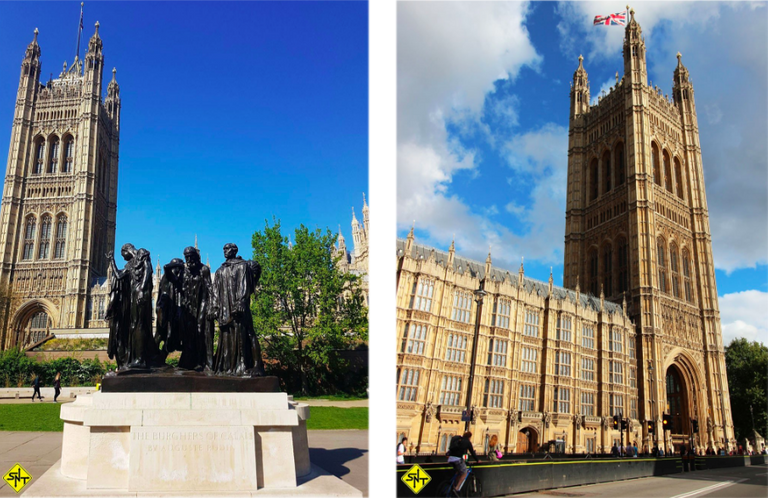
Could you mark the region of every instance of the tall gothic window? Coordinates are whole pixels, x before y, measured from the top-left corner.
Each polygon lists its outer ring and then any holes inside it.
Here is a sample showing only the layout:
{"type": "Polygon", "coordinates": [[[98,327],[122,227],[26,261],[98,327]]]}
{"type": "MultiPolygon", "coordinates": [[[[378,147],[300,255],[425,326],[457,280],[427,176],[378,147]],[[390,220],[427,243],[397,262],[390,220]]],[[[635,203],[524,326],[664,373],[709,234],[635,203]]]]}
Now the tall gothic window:
{"type": "Polygon", "coordinates": [[[73,169],[74,155],[74,140],[71,136],[67,138],[65,147],[64,162],[63,169],[63,173],[71,173],[73,169]]]}
{"type": "Polygon", "coordinates": [[[42,173],[43,169],[44,158],[45,150],[45,142],[41,140],[37,145],[36,156],[36,161],[33,168],[33,174],[38,175],[42,173]]]}
{"type": "Polygon", "coordinates": [[[676,186],[677,194],[679,198],[684,199],[684,192],[682,178],[682,171],[681,164],[678,158],[675,158],[674,161],[675,174],[676,182],[676,186]]]}
{"type": "Polygon", "coordinates": [[[615,155],[616,177],[616,186],[624,184],[626,178],[626,174],[624,158],[624,143],[619,143],[616,150],[615,155]]]}
{"type": "Polygon", "coordinates": [[[622,293],[626,292],[629,288],[628,256],[628,247],[626,239],[622,237],[619,239],[618,246],[618,291],[622,293]]]}
{"type": "Polygon", "coordinates": [[[65,252],[66,239],[67,231],[67,224],[68,224],[66,215],[63,214],[58,217],[56,229],[56,238],[54,258],[56,259],[60,259],[64,258],[65,252]]]}
{"type": "Polygon", "coordinates": [[[683,270],[685,293],[685,298],[687,302],[693,302],[693,297],[691,280],[690,263],[688,252],[686,249],[683,249],[682,258],[683,270]]]}
{"type": "Polygon", "coordinates": [[[606,150],[603,155],[603,164],[605,192],[610,192],[611,188],[611,167],[610,152],[606,150]]]}
{"type": "Polygon", "coordinates": [[[49,215],[44,215],[41,219],[40,241],[39,244],[38,259],[47,259],[49,255],[51,239],[51,230],[52,220],[49,215]]]}
{"type": "Polygon", "coordinates": [[[49,160],[48,173],[57,173],[57,169],[59,157],[59,149],[60,143],[58,139],[54,138],[52,142],[49,160]]]}
{"type": "Polygon", "coordinates": [[[598,196],[598,162],[596,158],[591,161],[589,172],[590,174],[590,200],[595,200],[598,196]]]}
{"type": "Polygon", "coordinates": [[[666,259],[665,261],[666,246],[663,238],[660,237],[657,242],[657,256],[658,268],[659,290],[664,293],[667,293],[666,278],[666,259]]]}
{"type": "Polygon", "coordinates": [[[677,247],[673,242],[670,246],[670,265],[672,288],[672,293],[675,298],[680,298],[679,285],[679,276],[678,253],[677,247]]]}
{"type": "Polygon", "coordinates": [[[588,261],[589,259],[590,285],[590,292],[594,295],[598,295],[598,254],[597,249],[593,249],[589,254],[588,261]]]}
{"type": "Polygon", "coordinates": [[[669,154],[665,150],[663,154],[664,165],[665,181],[665,186],[668,191],[671,192],[673,191],[671,167],[669,154]]]}
{"type": "Polygon", "coordinates": [[[654,182],[658,185],[662,186],[659,152],[658,147],[653,142],[651,151],[652,157],[653,172],[654,182]]]}
{"type": "Polygon", "coordinates": [[[611,245],[605,245],[603,252],[603,264],[604,276],[603,281],[604,289],[604,293],[607,297],[613,295],[612,288],[612,262],[613,254],[611,245]]]}
{"type": "Polygon", "coordinates": [[[33,258],[36,226],[36,220],[34,216],[29,216],[26,221],[25,227],[24,238],[24,246],[22,260],[30,260],[33,258]]]}

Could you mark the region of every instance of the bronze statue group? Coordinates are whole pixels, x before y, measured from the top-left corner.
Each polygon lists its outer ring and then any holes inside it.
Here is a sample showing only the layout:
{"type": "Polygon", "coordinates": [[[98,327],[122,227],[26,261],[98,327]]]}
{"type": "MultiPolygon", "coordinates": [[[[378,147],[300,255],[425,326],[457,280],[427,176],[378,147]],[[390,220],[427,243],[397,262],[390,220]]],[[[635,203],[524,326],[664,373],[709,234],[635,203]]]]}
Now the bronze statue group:
{"type": "Polygon", "coordinates": [[[180,369],[218,375],[249,376],[265,375],[259,343],[255,334],[250,308],[250,298],[260,278],[261,268],[257,262],[244,260],[237,255],[238,249],[235,244],[229,243],[224,246],[225,261],[211,279],[210,269],[201,262],[200,253],[194,246],[183,249],[184,260],[175,258],[165,265],[156,305],[157,327],[154,336],[152,329],[152,266],[149,252],[142,248],[137,250],[132,244],[125,244],[120,251],[126,262],[122,271],[117,268],[112,253],[107,254],[111,267],[109,300],[106,315],[109,325],[108,356],[116,361],[119,372],[140,372],[164,367],[168,353],[181,351],[178,365],[180,369]],[[214,354],[214,321],[218,322],[219,332],[218,343],[214,354]]]}

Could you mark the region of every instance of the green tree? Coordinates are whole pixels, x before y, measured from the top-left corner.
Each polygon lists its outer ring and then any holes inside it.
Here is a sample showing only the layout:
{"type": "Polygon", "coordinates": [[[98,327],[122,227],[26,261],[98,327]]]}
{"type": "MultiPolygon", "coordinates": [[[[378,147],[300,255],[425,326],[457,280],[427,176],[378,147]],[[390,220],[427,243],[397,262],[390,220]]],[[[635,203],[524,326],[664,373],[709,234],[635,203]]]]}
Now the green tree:
{"type": "Polygon", "coordinates": [[[750,342],[743,338],[739,338],[731,341],[725,349],[725,357],[733,420],[736,439],[740,441],[752,435],[752,417],[750,411],[751,406],[754,416],[754,428],[763,436],[768,435],[768,400],[766,389],[768,382],[768,347],[758,342],[750,342]]]}
{"type": "Polygon", "coordinates": [[[367,311],[360,288],[360,276],[340,271],[338,267],[339,257],[333,252],[337,236],[330,231],[310,230],[302,225],[295,230],[293,244],[282,234],[279,220],[273,220],[272,225],[266,220],[264,230],[253,234],[253,257],[262,267],[260,286],[252,306],[255,327],[267,357],[265,364],[269,370],[283,378],[289,391],[298,387],[303,395],[323,392],[335,392],[350,365],[337,352],[360,344],[367,340],[368,328],[367,311]]]}

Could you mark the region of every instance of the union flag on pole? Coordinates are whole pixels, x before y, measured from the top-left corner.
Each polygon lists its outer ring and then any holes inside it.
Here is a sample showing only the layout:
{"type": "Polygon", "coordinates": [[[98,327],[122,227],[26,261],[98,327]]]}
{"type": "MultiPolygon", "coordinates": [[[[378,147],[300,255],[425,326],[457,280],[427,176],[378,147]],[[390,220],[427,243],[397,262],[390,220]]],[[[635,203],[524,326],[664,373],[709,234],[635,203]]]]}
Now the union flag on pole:
{"type": "Polygon", "coordinates": [[[612,25],[626,26],[626,11],[608,15],[604,16],[596,16],[594,20],[594,25],[603,25],[607,26],[612,25]]]}

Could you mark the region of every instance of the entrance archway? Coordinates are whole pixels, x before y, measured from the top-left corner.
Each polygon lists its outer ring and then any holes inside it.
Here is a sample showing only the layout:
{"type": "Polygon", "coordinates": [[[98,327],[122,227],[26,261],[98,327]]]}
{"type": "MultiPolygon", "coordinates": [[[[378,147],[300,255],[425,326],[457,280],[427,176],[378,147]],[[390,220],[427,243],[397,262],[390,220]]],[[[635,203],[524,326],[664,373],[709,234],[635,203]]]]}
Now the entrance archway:
{"type": "MultiPolygon", "coordinates": [[[[673,441],[687,441],[690,430],[690,409],[689,390],[686,384],[684,376],[677,365],[674,364],[669,366],[666,373],[666,393],[667,411],[671,416],[671,424],[670,431],[673,441]]],[[[680,450],[676,446],[675,450],[680,450]]]]}
{"type": "Polygon", "coordinates": [[[516,453],[533,453],[537,451],[539,444],[537,431],[531,427],[526,427],[518,432],[516,449],[516,453]]]}
{"type": "Polygon", "coordinates": [[[40,299],[36,299],[23,304],[15,313],[11,322],[13,333],[11,345],[16,346],[22,349],[43,339],[49,335],[50,329],[56,327],[56,308],[46,300],[40,299]]]}

